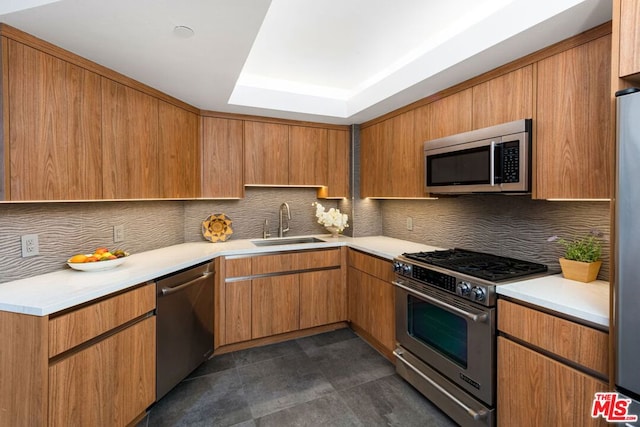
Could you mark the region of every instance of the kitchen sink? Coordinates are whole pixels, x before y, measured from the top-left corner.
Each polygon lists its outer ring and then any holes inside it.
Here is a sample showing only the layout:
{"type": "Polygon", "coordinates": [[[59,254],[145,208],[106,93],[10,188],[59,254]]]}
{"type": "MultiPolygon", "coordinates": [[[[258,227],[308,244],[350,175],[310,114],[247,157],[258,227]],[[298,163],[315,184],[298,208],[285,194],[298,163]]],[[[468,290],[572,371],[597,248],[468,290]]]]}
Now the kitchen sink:
{"type": "Polygon", "coordinates": [[[286,245],[299,244],[312,243],[325,242],[324,240],[313,237],[294,237],[290,238],[283,238],[267,239],[255,240],[251,241],[254,245],[259,246],[275,246],[286,245]]]}

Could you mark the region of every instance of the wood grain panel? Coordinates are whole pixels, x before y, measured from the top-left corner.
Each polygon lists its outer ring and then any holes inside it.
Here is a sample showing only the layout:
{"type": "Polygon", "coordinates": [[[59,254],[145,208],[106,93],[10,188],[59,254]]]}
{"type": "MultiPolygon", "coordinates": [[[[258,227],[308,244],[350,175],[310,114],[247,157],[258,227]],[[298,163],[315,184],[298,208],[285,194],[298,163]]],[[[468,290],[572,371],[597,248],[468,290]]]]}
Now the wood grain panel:
{"type": "Polygon", "coordinates": [[[292,257],[291,264],[292,268],[296,270],[302,270],[307,269],[329,267],[341,265],[341,261],[340,248],[314,251],[294,252],[290,253],[289,256],[292,257]]]}
{"type": "Polygon", "coordinates": [[[609,198],[612,175],[610,155],[615,152],[612,129],[610,91],[611,39],[609,35],[538,62],[536,141],[536,158],[537,166],[535,198],[609,198]]]}
{"type": "Polygon", "coordinates": [[[158,143],[158,100],[136,90],[102,77],[102,130],[103,152],[103,194],[105,198],[112,199],[143,198],[160,198],[159,178],[158,143]]]}
{"type": "Polygon", "coordinates": [[[349,265],[360,270],[376,277],[382,280],[389,282],[393,281],[395,277],[392,266],[391,261],[386,260],[357,251],[350,249],[348,255],[349,265]]]}
{"type": "Polygon", "coordinates": [[[346,320],[347,318],[347,305],[346,284],[342,279],[342,274],[340,269],[334,270],[322,271],[304,273],[300,274],[300,328],[303,329],[346,320]]]}
{"type": "Polygon", "coordinates": [[[239,120],[233,120],[209,117],[203,117],[202,152],[202,197],[215,198],[240,198],[244,197],[243,166],[243,122],[239,120]]]}
{"type": "Polygon", "coordinates": [[[384,135],[385,127],[384,122],[381,122],[361,130],[360,137],[360,198],[375,197],[385,187],[383,170],[388,169],[387,160],[389,156],[385,156],[384,149],[384,135]]]}
{"type": "Polygon", "coordinates": [[[289,141],[288,156],[289,172],[288,181],[289,185],[307,185],[326,186],[328,173],[328,135],[326,129],[310,127],[296,126],[289,126],[289,141]]]}
{"type": "Polygon", "coordinates": [[[289,158],[288,151],[289,147],[288,138],[289,127],[287,125],[248,121],[244,121],[244,174],[245,184],[270,185],[288,185],[289,158]]]}
{"type": "Polygon", "coordinates": [[[66,426],[72,425],[85,426],[125,426],[138,417],[155,399],[155,317],[150,317],[100,342],[50,366],[49,371],[49,426],[66,426]]]}
{"type": "Polygon", "coordinates": [[[225,262],[226,266],[226,272],[225,277],[229,278],[233,277],[237,277],[250,276],[252,271],[252,257],[246,257],[244,258],[226,258],[225,262]]]}
{"type": "Polygon", "coordinates": [[[294,254],[290,253],[281,254],[265,255],[252,257],[252,275],[280,272],[286,272],[295,269],[295,262],[296,258],[294,254]]]}
{"type": "Polygon", "coordinates": [[[12,200],[63,200],[98,199],[102,197],[102,160],[100,126],[100,77],[95,74],[16,42],[8,41],[8,61],[9,117],[10,193],[12,200]]]}
{"type": "Polygon", "coordinates": [[[144,286],[62,315],[52,318],[49,322],[49,357],[52,357],[136,318],[155,309],[156,296],[155,289],[155,284],[149,284],[144,286]]]}
{"type": "Polygon", "coordinates": [[[527,66],[473,87],[473,111],[472,115],[473,129],[477,129],[517,120],[533,117],[533,65],[527,66]]]}
{"type": "Polygon", "coordinates": [[[252,284],[250,279],[245,281],[231,282],[225,284],[225,306],[226,310],[225,319],[225,344],[229,344],[249,340],[252,338],[251,324],[252,311],[251,307],[252,297],[252,284]]]}
{"type": "Polygon", "coordinates": [[[198,115],[163,101],[159,101],[158,109],[159,165],[159,181],[161,197],[182,199],[200,197],[201,172],[199,124],[198,115]]]}
{"type": "Polygon", "coordinates": [[[603,418],[593,419],[590,415],[595,392],[609,391],[607,384],[504,338],[498,336],[497,403],[497,418],[498,426],[520,426],[524,427],[551,426],[603,426],[607,425],[603,418]]]}
{"type": "Polygon", "coordinates": [[[293,331],[299,329],[299,278],[296,274],[252,279],[252,339],[293,331]]]}
{"type": "Polygon", "coordinates": [[[620,46],[619,61],[619,71],[618,75],[621,77],[629,76],[640,72],[640,3],[635,0],[620,0],[620,37],[619,42],[620,46]]]}
{"type": "Polygon", "coordinates": [[[581,365],[608,377],[608,360],[609,338],[607,333],[591,328],[504,300],[498,300],[498,330],[581,365]]]}
{"type": "Polygon", "coordinates": [[[329,129],[328,132],[328,174],[326,184],[328,187],[327,193],[324,197],[333,198],[344,198],[349,197],[350,179],[351,150],[350,143],[350,133],[346,131],[329,129]]]}
{"type": "Polygon", "coordinates": [[[426,141],[472,130],[473,129],[472,118],[472,102],[473,96],[472,89],[467,89],[440,99],[439,99],[416,110],[416,139],[422,143],[426,141]]]}
{"type": "Polygon", "coordinates": [[[0,353],[0,426],[47,426],[47,390],[48,384],[47,367],[47,327],[48,317],[33,316],[15,313],[0,311],[0,340],[3,344],[0,353]]]}
{"type": "Polygon", "coordinates": [[[384,144],[388,150],[386,154],[390,159],[390,169],[386,170],[388,186],[382,196],[397,197],[420,197],[424,196],[422,156],[423,152],[423,141],[415,139],[416,115],[414,111],[409,111],[391,119],[389,124],[391,127],[390,131],[391,139],[384,144]]]}

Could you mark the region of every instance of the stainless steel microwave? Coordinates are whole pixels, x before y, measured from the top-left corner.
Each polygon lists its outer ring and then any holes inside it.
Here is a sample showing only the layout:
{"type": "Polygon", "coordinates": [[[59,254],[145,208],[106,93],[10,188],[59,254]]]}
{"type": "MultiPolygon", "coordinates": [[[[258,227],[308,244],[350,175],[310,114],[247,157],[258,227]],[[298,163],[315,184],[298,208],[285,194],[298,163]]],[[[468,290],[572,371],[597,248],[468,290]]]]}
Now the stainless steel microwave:
{"type": "Polygon", "coordinates": [[[531,118],[516,121],[424,142],[425,187],[426,191],[433,194],[444,193],[454,194],[475,193],[529,193],[531,177],[531,118]]]}

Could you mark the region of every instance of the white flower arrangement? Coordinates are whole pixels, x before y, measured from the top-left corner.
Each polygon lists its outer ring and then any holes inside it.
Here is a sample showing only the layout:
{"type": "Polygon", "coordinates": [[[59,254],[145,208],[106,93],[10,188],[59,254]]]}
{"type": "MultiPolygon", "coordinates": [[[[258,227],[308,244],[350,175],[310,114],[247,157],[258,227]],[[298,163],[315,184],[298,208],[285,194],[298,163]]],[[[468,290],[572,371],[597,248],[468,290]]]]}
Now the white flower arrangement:
{"type": "Polygon", "coordinates": [[[339,209],[331,208],[326,212],[324,208],[319,202],[315,202],[311,205],[316,207],[316,213],[315,215],[318,219],[318,223],[326,227],[333,227],[337,228],[338,232],[342,232],[346,228],[348,227],[348,215],[341,213],[339,209]]]}

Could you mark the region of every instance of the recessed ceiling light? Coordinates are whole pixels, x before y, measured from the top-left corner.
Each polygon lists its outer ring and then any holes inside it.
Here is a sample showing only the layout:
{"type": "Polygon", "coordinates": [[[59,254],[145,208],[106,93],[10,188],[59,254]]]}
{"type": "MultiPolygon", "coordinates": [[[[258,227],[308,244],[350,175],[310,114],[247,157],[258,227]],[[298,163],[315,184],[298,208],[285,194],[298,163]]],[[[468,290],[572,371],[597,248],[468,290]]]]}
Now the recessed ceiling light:
{"type": "Polygon", "coordinates": [[[181,38],[189,38],[193,36],[195,34],[193,29],[187,26],[175,26],[173,32],[176,37],[181,38]]]}

